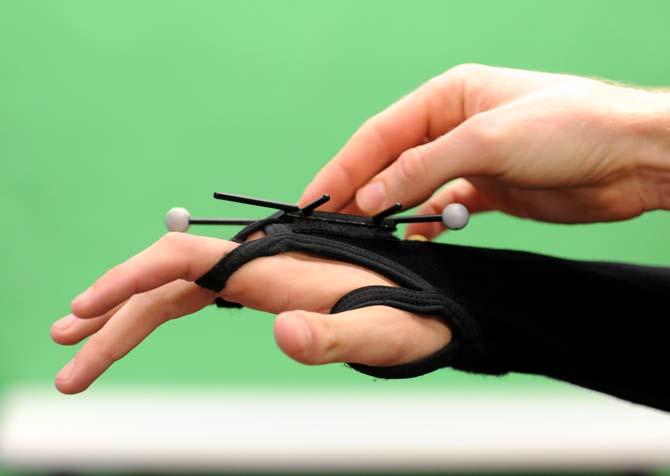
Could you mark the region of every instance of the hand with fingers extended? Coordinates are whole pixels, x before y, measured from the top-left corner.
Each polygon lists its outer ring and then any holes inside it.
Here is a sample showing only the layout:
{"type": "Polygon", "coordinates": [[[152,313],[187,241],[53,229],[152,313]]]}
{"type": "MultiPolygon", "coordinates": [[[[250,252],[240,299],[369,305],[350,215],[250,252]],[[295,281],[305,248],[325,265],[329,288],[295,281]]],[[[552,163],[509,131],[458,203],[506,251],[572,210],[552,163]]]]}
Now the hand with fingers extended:
{"type": "MultiPolygon", "coordinates": [[[[223,299],[279,315],[275,322],[274,330],[277,344],[289,356],[305,364],[323,364],[333,362],[349,362],[380,366],[395,365],[416,360],[445,346],[451,339],[450,329],[440,320],[385,306],[372,306],[339,313],[336,317],[325,315],[342,295],[357,288],[370,285],[395,286],[390,280],[363,267],[295,252],[259,258],[242,266],[231,278],[220,295],[223,299]]],[[[224,255],[240,245],[231,241],[169,232],[154,245],[109,271],[73,301],[71,314],[56,322],[51,329],[52,338],[59,344],[71,345],[91,336],[74,357],[56,376],[56,386],[63,393],[77,393],[84,390],[116,361],[122,358],[154,330],[166,321],[193,313],[212,303],[217,295],[193,282],[203,275],[224,255]]]]}
{"type": "Polygon", "coordinates": [[[645,266],[569,260],[516,251],[457,246],[426,241],[399,240],[383,228],[276,214],[245,227],[230,241],[171,232],[146,250],[106,273],[72,303],[72,314],[52,326],[52,337],[60,344],[72,344],[91,337],[56,377],[56,386],[64,393],[82,392],[113,363],[125,355],[163,322],[198,311],[214,301],[227,308],[235,303],[278,314],[274,329],[278,347],[295,360],[308,364],[347,362],[354,370],[379,378],[412,378],[446,367],[489,375],[519,372],[548,376],[644,404],[670,411],[670,393],[659,387],[655,363],[663,361],[669,324],[659,316],[670,290],[670,269],[645,266]],[[627,353],[611,342],[627,342],[627,353]],[[635,372],[621,373],[621,368],[635,368],[635,372]]]}
{"type": "MultiPolygon", "coordinates": [[[[580,77],[475,65],[460,65],[431,80],[387,109],[365,122],[344,147],[318,174],[304,192],[301,203],[306,203],[327,189],[333,198],[324,210],[372,214],[398,201],[407,207],[422,204],[417,213],[439,213],[447,203],[461,202],[472,211],[498,210],[521,217],[553,222],[588,222],[627,219],[648,210],[669,208],[670,93],[636,89],[580,77]]],[[[408,227],[407,233],[434,237],[445,228],[438,223],[417,223],[408,227]]]]}

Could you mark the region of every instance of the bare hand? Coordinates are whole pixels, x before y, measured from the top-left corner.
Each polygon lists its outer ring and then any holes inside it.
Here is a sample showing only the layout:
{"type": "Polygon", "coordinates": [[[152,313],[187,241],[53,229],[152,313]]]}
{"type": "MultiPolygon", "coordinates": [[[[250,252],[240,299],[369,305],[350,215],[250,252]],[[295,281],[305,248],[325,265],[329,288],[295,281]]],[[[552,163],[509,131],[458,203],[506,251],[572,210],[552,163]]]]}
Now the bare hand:
{"type": "MultiPolygon", "coordinates": [[[[372,214],[398,201],[408,207],[423,203],[417,213],[438,213],[450,202],[461,202],[473,212],[497,210],[522,217],[553,222],[583,222],[617,220],[636,216],[645,211],[670,205],[667,193],[661,193],[650,178],[660,170],[668,170],[670,115],[669,95],[618,86],[586,78],[475,65],[461,65],[428,82],[384,111],[365,122],[344,147],[320,172],[308,186],[301,200],[301,205],[325,192],[330,193],[333,200],[322,208],[334,211],[372,214]]],[[[407,233],[434,237],[444,229],[439,223],[411,224],[407,233]]]]}

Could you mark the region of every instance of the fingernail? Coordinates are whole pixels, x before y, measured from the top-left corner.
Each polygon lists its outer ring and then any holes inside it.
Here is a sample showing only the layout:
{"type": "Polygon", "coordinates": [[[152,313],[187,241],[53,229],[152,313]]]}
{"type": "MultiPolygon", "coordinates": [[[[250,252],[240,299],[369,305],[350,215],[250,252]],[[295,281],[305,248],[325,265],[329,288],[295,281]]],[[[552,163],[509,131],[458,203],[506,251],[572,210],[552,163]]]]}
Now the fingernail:
{"type": "Polygon", "coordinates": [[[417,234],[412,234],[414,235],[410,235],[407,239],[413,241],[428,241],[428,238],[423,235],[417,234]]]}
{"type": "Polygon", "coordinates": [[[58,373],[56,377],[56,380],[65,381],[70,379],[72,375],[74,367],[74,359],[73,359],[67,363],[58,373]]]}
{"type": "Polygon", "coordinates": [[[386,190],[383,182],[377,181],[365,186],[358,191],[356,195],[356,200],[357,204],[361,210],[369,214],[372,214],[380,210],[386,197],[386,190]]]}
{"type": "Polygon", "coordinates": [[[59,330],[63,331],[70,327],[77,319],[73,314],[69,314],[54,323],[54,327],[59,330]]]}
{"type": "Polygon", "coordinates": [[[73,300],[72,304],[75,305],[80,305],[85,302],[88,298],[91,292],[91,288],[88,288],[80,294],[73,300]]]}

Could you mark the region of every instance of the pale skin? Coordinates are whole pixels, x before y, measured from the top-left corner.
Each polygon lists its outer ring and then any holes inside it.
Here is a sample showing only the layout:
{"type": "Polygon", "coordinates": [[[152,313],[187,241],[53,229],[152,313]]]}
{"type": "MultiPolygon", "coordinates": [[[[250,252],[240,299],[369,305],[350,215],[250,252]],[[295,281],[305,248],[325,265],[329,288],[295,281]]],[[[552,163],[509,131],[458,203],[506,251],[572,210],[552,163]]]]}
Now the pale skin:
{"type": "MultiPolygon", "coordinates": [[[[323,209],[369,215],[399,200],[407,207],[418,205],[417,213],[439,213],[448,203],[462,202],[474,213],[495,210],[534,220],[568,223],[623,220],[650,210],[670,208],[670,94],[664,92],[635,89],[579,77],[463,64],[428,82],[364,123],[337,155],[314,178],[299,201],[302,205],[328,191],[332,199],[323,209]]],[[[360,267],[296,252],[253,260],[236,272],[220,295],[227,300],[276,314],[274,333],[279,348],[297,362],[313,365],[344,361],[383,366],[412,362],[441,348],[451,340],[451,331],[440,320],[378,305],[330,316],[329,311],[342,294],[365,285],[396,285],[384,277],[360,267]]],[[[215,294],[192,283],[237,244],[229,241],[170,232],[149,248],[107,272],[72,303],[72,313],[53,324],[50,335],[58,343],[68,345],[90,338],[56,377],[56,386],[62,393],[79,393],[165,321],[196,312],[214,301],[215,294]]],[[[443,227],[432,222],[408,226],[407,235],[419,234],[431,239],[443,231],[443,227]]]]}

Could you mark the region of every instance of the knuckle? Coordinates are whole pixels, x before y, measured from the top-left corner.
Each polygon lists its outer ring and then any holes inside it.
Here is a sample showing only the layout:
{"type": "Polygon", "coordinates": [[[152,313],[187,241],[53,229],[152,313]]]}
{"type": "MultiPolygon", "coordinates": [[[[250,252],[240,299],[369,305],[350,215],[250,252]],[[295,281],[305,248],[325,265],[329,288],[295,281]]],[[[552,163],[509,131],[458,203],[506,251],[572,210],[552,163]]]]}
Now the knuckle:
{"type": "Polygon", "coordinates": [[[184,233],[178,232],[168,232],[160,238],[159,243],[164,247],[170,250],[176,251],[179,250],[183,250],[187,245],[190,240],[188,235],[184,233]]]}
{"type": "MultiPolygon", "coordinates": [[[[319,322],[319,326],[310,326],[312,330],[313,340],[312,345],[304,349],[302,354],[303,362],[309,365],[318,365],[331,362],[333,357],[337,355],[341,347],[341,342],[338,337],[338,333],[334,331],[332,324],[329,320],[325,319],[319,322]]],[[[304,313],[301,317],[306,320],[304,313]]]]}
{"type": "Polygon", "coordinates": [[[105,282],[119,282],[126,277],[126,270],[125,265],[121,264],[111,268],[103,274],[103,276],[94,282],[91,287],[93,289],[100,289],[101,285],[105,282]]]}
{"type": "Polygon", "coordinates": [[[377,131],[378,124],[379,118],[379,114],[375,114],[365,119],[358,129],[363,130],[365,129],[371,131],[377,131]]]}
{"type": "Polygon", "coordinates": [[[164,293],[156,292],[147,292],[142,294],[134,296],[132,299],[138,304],[141,309],[144,309],[147,315],[147,320],[157,324],[165,322],[178,316],[178,304],[172,296],[164,293]]]}
{"type": "Polygon", "coordinates": [[[88,358],[101,362],[106,366],[110,365],[119,360],[122,356],[111,347],[98,333],[91,336],[87,344],[90,346],[91,351],[88,355],[88,358]]]}
{"type": "Polygon", "coordinates": [[[412,185],[419,185],[426,181],[427,175],[427,170],[426,161],[419,147],[416,147],[403,152],[397,160],[398,165],[397,169],[401,183],[412,185]]]}
{"type": "Polygon", "coordinates": [[[463,63],[452,67],[444,74],[460,79],[465,79],[478,76],[487,72],[491,67],[482,64],[476,63],[463,63]]]}
{"type": "MultiPolygon", "coordinates": [[[[422,214],[441,214],[445,205],[443,205],[441,201],[436,198],[432,198],[428,201],[421,207],[420,212],[422,214]]],[[[450,201],[444,200],[444,203],[450,203],[450,201]]]]}
{"type": "Polygon", "coordinates": [[[422,89],[430,94],[442,91],[448,92],[452,92],[455,86],[462,83],[469,82],[480,77],[489,71],[492,67],[476,63],[464,63],[453,66],[444,72],[432,78],[425,82],[422,89]]]}
{"type": "Polygon", "coordinates": [[[381,112],[367,119],[363,124],[360,129],[364,137],[372,139],[379,150],[381,154],[388,154],[389,149],[382,124],[383,121],[381,112]]]}
{"type": "Polygon", "coordinates": [[[645,211],[644,199],[632,189],[630,192],[623,192],[619,187],[604,187],[593,191],[591,208],[600,216],[606,216],[616,220],[621,220],[639,216],[645,211]]]}
{"type": "Polygon", "coordinates": [[[194,273],[193,259],[197,256],[194,252],[194,241],[198,237],[179,232],[169,232],[162,236],[156,245],[158,247],[154,250],[158,254],[164,254],[176,263],[180,264],[180,273],[183,278],[193,282],[198,278],[200,273],[194,273]]]}
{"type": "Polygon", "coordinates": [[[434,94],[441,96],[443,101],[449,102],[451,109],[464,117],[470,117],[480,110],[478,94],[482,87],[493,75],[494,67],[484,65],[475,63],[465,63],[454,66],[442,74],[435,78],[431,87],[434,94]]]}
{"type": "Polygon", "coordinates": [[[238,302],[247,306],[249,306],[252,302],[251,298],[253,291],[257,288],[253,284],[244,279],[240,279],[236,274],[237,272],[231,275],[226,285],[219,294],[225,301],[238,302]]]}
{"type": "MultiPolygon", "coordinates": [[[[117,265],[106,271],[102,277],[102,279],[109,280],[109,279],[113,280],[122,276],[124,275],[123,270],[121,265],[117,265]]],[[[94,287],[97,283],[97,281],[94,285],[94,287]]]]}
{"type": "Polygon", "coordinates": [[[379,114],[374,114],[376,115],[371,116],[364,120],[357,130],[357,135],[361,136],[365,135],[369,135],[375,137],[375,138],[380,137],[379,124],[379,114]]]}
{"type": "Polygon", "coordinates": [[[352,188],[355,188],[358,181],[357,175],[355,171],[351,167],[340,162],[333,162],[333,166],[336,171],[335,173],[339,174],[347,185],[352,188]]]}
{"type": "Polygon", "coordinates": [[[509,135],[504,125],[499,121],[484,113],[472,117],[466,124],[468,125],[463,130],[466,139],[470,145],[476,147],[480,153],[488,157],[495,155],[501,148],[505,140],[509,135]]]}

